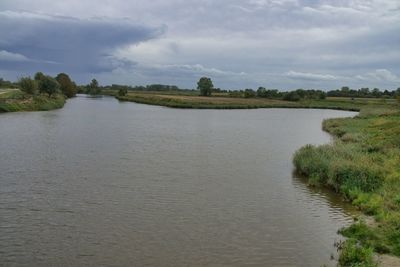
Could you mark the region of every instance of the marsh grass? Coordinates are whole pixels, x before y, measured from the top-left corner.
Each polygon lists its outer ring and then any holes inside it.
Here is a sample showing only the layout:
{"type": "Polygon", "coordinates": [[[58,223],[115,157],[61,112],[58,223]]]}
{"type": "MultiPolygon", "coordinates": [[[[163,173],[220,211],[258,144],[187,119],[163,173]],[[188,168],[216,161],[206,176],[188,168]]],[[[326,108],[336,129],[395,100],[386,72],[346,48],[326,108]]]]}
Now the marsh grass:
{"type": "Polygon", "coordinates": [[[321,185],[330,187],[341,194],[366,214],[374,216],[376,224],[370,225],[359,222],[340,232],[349,238],[345,245],[341,255],[343,259],[338,262],[343,266],[372,266],[369,261],[362,260],[369,250],[380,253],[388,253],[400,257],[400,108],[392,103],[385,106],[366,105],[357,117],[351,118],[330,119],[323,122],[323,129],[336,137],[332,144],[317,146],[308,145],[297,151],[294,157],[294,162],[297,172],[307,177],[311,185],[321,185]],[[347,265],[351,261],[353,265],[347,265]]]}

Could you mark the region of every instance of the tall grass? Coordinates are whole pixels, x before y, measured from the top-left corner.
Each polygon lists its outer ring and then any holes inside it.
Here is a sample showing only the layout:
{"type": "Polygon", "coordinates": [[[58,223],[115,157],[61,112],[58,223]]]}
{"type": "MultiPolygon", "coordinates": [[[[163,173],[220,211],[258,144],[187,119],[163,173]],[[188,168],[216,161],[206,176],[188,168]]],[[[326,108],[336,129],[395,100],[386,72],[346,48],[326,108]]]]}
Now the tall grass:
{"type": "Polygon", "coordinates": [[[327,185],[333,188],[335,191],[343,193],[347,197],[351,197],[351,192],[358,189],[362,192],[371,192],[381,187],[383,182],[384,171],[377,162],[354,144],[346,144],[339,142],[334,145],[329,145],[317,146],[307,145],[296,152],[294,158],[294,163],[296,168],[299,173],[310,178],[310,182],[315,185],[327,185]]]}
{"type": "Polygon", "coordinates": [[[307,145],[296,152],[293,161],[298,173],[307,177],[310,184],[315,185],[328,186],[341,194],[366,214],[374,216],[375,223],[368,225],[359,221],[341,232],[349,238],[344,245],[339,263],[343,266],[374,266],[369,256],[372,252],[387,253],[400,256],[400,107],[391,104],[386,106],[367,106],[361,110],[360,115],[353,118],[332,119],[324,121],[322,128],[337,137],[332,144],[317,146],[307,145]]]}

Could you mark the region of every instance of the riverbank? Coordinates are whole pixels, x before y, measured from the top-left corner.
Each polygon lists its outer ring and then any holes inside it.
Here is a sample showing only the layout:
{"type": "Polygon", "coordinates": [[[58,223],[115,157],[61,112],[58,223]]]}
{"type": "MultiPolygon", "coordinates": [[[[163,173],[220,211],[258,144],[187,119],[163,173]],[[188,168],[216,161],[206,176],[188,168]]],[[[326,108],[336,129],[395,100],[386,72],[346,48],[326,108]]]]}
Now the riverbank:
{"type": "Polygon", "coordinates": [[[167,93],[153,92],[130,92],[124,96],[119,96],[112,92],[105,92],[109,95],[114,95],[119,101],[129,101],[138,103],[163,106],[175,108],[213,109],[245,109],[268,108],[306,108],[329,109],[355,111],[359,111],[367,107],[371,111],[370,107],[373,106],[374,110],[385,109],[397,103],[392,99],[357,99],[333,97],[322,99],[305,99],[298,101],[286,101],[277,99],[257,98],[247,98],[229,97],[223,94],[210,97],[204,97],[195,95],[185,94],[180,95],[167,93]]]}
{"type": "Polygon", "coordinates": [[[294,157],[294,164],[299,174],[307,177],[310,184],[316,186],[325,186],[330,187],[366,214],[374,218],[373,223],[362,220],[355,222],[352,226],[341,230],[342,234],[349,238],[345,243],[340,245],[342,251],[339,262],[342,266],[355,266],[354,264],[363,264],[358,266],[374,266],[373,253],[379,253],[400,256],[400,123],[400,112],[399,105],[376,106],[372,105],[362,108],[360,114],[353,118],[329,119],[323,122],[323,129],[334,136],[335,140],[332,144],[317,146],[308,145],[297,151],[294,157]]]}
{"type": "Polygon", "coordinates": [[[61,94],[57,94],[50,97],[46,95],[37,95],[33,96],[24,93],[19,90],[13,89],[15,90],[2,90],[0,93],[0,112],[6,112],[29,111],[44,111],[56,109],[64,107],[65,102],[65,97],[61,94]]]}

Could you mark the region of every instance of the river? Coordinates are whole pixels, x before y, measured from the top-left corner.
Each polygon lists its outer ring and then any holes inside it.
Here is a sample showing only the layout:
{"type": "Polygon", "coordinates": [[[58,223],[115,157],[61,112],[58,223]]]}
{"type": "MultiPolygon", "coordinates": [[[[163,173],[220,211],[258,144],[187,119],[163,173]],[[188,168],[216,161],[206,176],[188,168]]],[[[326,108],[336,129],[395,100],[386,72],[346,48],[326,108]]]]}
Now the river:
{"type": "Polygon", "coordinates": [[[331,137],[320,129],[324,118],[354,116],[355,112],[303,109],[208,110],[185,110],[130,103],[120,103],[111,97],[93,98],[79,96],[68,101],[63,109],[45,112],[25,112],[0,114],[0,266],[308,266],[335,265],[329,258],[336,253],[333,243],[341,238],[336,233],[339,228],[351,222],[351,210],[337,198],[328,192],[309,188],[303,181],[293,175],[292,156],[297,149],[308,143],[319,144],[330,142],[331,137]]]}

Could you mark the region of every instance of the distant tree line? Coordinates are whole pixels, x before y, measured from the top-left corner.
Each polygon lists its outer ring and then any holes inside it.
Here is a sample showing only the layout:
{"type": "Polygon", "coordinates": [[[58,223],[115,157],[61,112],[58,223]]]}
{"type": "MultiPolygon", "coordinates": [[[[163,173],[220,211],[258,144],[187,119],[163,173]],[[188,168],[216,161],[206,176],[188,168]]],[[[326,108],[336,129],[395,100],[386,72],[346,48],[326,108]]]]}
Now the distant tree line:
{"type": "Polygon", "coordinates": [[[50,98],[53,94],[62,93],[67,97],[72,97],[79,93],[84,93],[92,95],[102,94],[102,90],[116,90],[120,96],[126,95],[130,91],[182,92],[197,92],[202,96],[210,96],[214,93],[218,94],[227,94],[232,97],[282,99],[289,101],[298,101],[304,99],[324,99],[327,97],[375,98],[395,98],[400,99],[400,87],[392,91],[375,88],[371,89],[367,88],[353,89],[347,86],[343,86],[342,88],[325,92],[321,90],[307,89],[299,89],[291,91],[281,91],[277,89],[268,89],[264,87],[260,87],[256,90],[248,88],[241,90],[224,90],[219,88],[215,88],[211,79],[207,77],[201,77],[197,83],[197,89],[182,89],[175,85],[154,84],[143,86],[134,86],[115,84],[108,86],[100,86],[96,79],[92,79],[89,84],[77,86],[66,73],[60,73],[55,78],[37,71],[33,79],[30,77],[22,77],[15,83],[0,78],[0,88],[19,88],[28,94],[47,94],[50,98]]]}
{"type": "Polygon", "coordinates": [[[307,89],[299,89],[291,91],[280,91],[277,89],[267,89],[263,87],[260,87],[256,90],[251,89],[237,90],[232,90],[228,91],[229,96],[234,97],[254,98],[254,97],[274,99],[281,99],[289,101],[298,101],[304,99],[324,99],[327,97],[339,97],[362,98],[400,98],[400,88],[391,91],[387,90],[382,91],[375,87],[372,91],[368,88],[361,88],[357,90],[347,87],[343,87],[337,90],[333,90],[326,92],[321,90],[307,89]]]}
{"type": "Polygon", "coordinates": [[[18,88],[18,83],[16,83],[9,81],[5,80],[2,78],[0,78],[0,88],[7,88],[11,89],[18,88]]]}
{"type": "Polygon", "coordinates": [[[182,89],[175,85],[154,84],[143,86],[141,85],[137,86],[123,85],[119,84],[115,84],[104,86],[99,85],[96,79],[93,79],[89,85],[83,86],[78,86],[78,93],[95,94],[100,94],[104,90],[110,90],[117,91],[118,95],[122,96],[126,95],[130,91],[139,91],[148,92],[152,91],[161,92],[193,92],[197,90],[191,89],[182,89]]]}
{"type": "Polygon", "coordinates": [[[151,85],[141,86],[133,86],[125,85],[113,84],[110,86],[105,86],[101,87],[101,89],[108,90],[114,90],[118,91],[122,89],[129,91],[161,91],[159,92],[168,91],[195,91],[191,89],[182,89],[175,85],[152,84],[151,85]]]}
{"type": "Polygon", "coordinates": [[[289,91],[283,92],[276,89],[267,89],[263,87],[259,87],[256,91],[252,89],[248,89],[240,90],[229,91],[229,96],[234,97],[254,98],[256,97],[260,98],[277,99],[281,99],[289,101],[298,101],[302,99],[326,99],[327,93],[321,90],[313,90],[298,89],[293,91],[289,91]]]}
{"type": "Polygon", "coordinates": [[[345,86],[340,89],[329,91],[327,92],[327,96],[336,97],[350,97],[355,98],[359,97],[376,98],[393,98],[397,96],[400,96],[400,87],[395,90],[390,91],[388,90],[381,91],[379,88],[375,88],[371,90],[368,88],[361,88],[357,90],[355,89],[351,89],[347,86],[345,86]]]}

